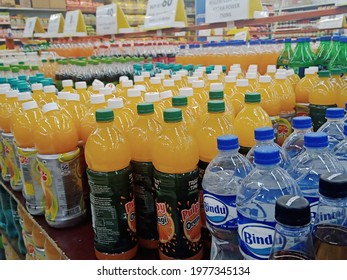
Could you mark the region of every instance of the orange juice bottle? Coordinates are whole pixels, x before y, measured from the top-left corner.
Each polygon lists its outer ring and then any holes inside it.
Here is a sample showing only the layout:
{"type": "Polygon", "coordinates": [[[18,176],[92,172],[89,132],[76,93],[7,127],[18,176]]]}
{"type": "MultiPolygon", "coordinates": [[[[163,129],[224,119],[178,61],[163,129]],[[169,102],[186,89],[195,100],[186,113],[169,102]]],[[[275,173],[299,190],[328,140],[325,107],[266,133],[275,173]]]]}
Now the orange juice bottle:
{"type": "Polygon", "coordinates": [[[234,123],[235,131],[239,139],[241,148],[242,154],[245,154],[255,145],[254,130],[259,127],[269,126],[272,127],[272,123],[270,117],[260,105],[261,101],[261,97],[259,93],[245,93],[245,106],[239,113],[236,117],[234,123]]]}
{"type": "Polygon", "coordinates": [[[331,83],[330,78],[330,71],[319,71],[318,73],[319,77],[319,81],[315,83],[312,90],[309,95],[309,100],[310,106],[309,104],[310,117],[312,118],[313,130],[316,131],[326,122],[326,109],[332,107],[336,107],[336,94],[331,83]]]}
{"type": "Polygon", "coordinates": [[[270,76],[273,81],[275,79],[275,75],[277,71],[276,65],[268,65],[267,68],[266,74],[264,75],[270,76]]]}
{"type": "Polygon", "coordinates": [[[287,78],[291,83],[294,89],[295,89],[295,88],[297,84],[300,80],[300,77],[296,74],[295,73],[293,69],[288,69],[287,71],[286,69],[286,74],[287,78]]]}
{"type": "Polygon", "coordinates": [[[171,90],[167,90],[160,93],[160,98],[162,106],[164,110],[170,108],[171,108],[172,102],[172,100],[173,94],[171,90]]]}
{"type": "Polygon", "coordinates": [[[161,79],[158,77],[154,77],[150,78],[149,92],[159,92],[157,93],[164,91],[164,89],[161,83],[161,79]]]}
{"type": "Polygon", "coordinates": [[[197,167],[199,156],[198,146],[195,138],[188,133],[182,121],[182,111],[177,108],[171,108],[164,111],[164,123],[162,133],[158,136],[154,142],[152,153],[152,160],[154,167],[154,180],[156,187],[156,198],[157,228],[159,236],[159,257],[162,259],[201,259],[203,255],[201,236],[201,225],[200,208],[198,188],[198,177],[199,175],[197,167]]]}
{"type": "Polygon", "coordinates": [[[229,75],[224,77],[224,91],[225,95],[229,96],[231,99],[232,94],[234,94],[236,86],[236,80],[237,80],[236,76],[229,76],[229,75]]]}
{"type": "Polygon", "coordinates": [[[185,126],[191,135],[196,136],[197,131],[198,127],[198,121],[194,114],[188,106],[188,100],[187,96],[176,96],[172,97],[172,107],[181,109],[182,111],[183,122],[185,126]]]}
{"type": "Polygon", "coordinates": [[[122,133],[126,133],[132,126],[135,120],[136,120],[136,116],[134,116],[133,111],[127,107],[124,106],[124,103],[122,98],[112,98],[114,99],[109,99],[107,103],[108,104],[108,108],[112,109],[114,113],[114,123],[115,127],[121,131],[122,133]]]}
{"type": "MultiPolygon", "coordinates": [[[[334,68],[330,70],[331,74],[331,80],[330,78],[331,83],[333,86],[335,92],[337,93],[342,89],[343,85],[343,81],[341,77],[342,72],[340,68],[334,68]]],[[[342,108],[344,108],[343,106],[342,108]]]]}
{"type": "Polygon", "coordinates": [[[76,91],[73,87],[73,81],[71,80],[63,80],[62,83],[63,89],[60,91],[65,92],[76,93],[76,91]]]}
{"type": "Polygon", "coordinates": [[[57,103],[47,103],[42,109],[44,116],[39,122],[34,131],[34,140],[37,151],[38,169],[40,176],[41,185],[45,198],[45,219],[48,224],[53,227],[60,228],[70,227],[79,224],[84,218],[86,212],[84,202],[81,176],[82,176],[78,167],[80,161],[79,157],[80,153],[78,146],[78,131],[70,117],[60,111],[57,103]]]}
{"type": "Polygon", "coordinates": [[[124,90],[123,86],[123,82],[129,81],[129,78],[126,76],[123,76],[119,77],[119,82],[116,86],[116,92],[123,92],[124,90]]]}
{"type": "Polygon", "coordinates": [[[128,88],[129,89],[134,87],[133,82],[132,80],[127,80],[123,79],[118,85],[120,85],[121,86],[117,89],[116,90],[116,97],[121,97],[125,99],[126,99],[127,95],[128,88]]]}
{"type": "Polygon", "coordinates": [[[44,96],[43,87],[41,83],[35,83],[31,85],[32,92],[32,96],[35,101],[39,104],[42,99],[43,101],[44,96]]]}
{"type": "Polygon", "coordinates": [[[232,106],[231,96],[228,96],[224,95],[223,86],[223,84],[221,83],[213,83],[210,85],[209,100],[223,100],[225,103],[225,114],[231,123],[235,122],[234,121],[235,115],[232,106]]]}
{"type": "Polygon", "coordinates": [[[172,79],[174,80],[175,86],[179,89],[183,87],[184,85],[184,81],[182,80],[182,76],[178,74],[174,74],[176,75],[172,75],[172,79]]]}
{"type": "Polygon", "coordinates": [[[23,113],[22,106],[22,104],[33,100],[30,92],[19,92],[17,96],[17,105],[19,105],[15,107],[12,114],[11,113],[10,124],[11,130],[13,133],[13,123],[15,122],[19,115],[23,113]]]}
{"type": "Polygon", "coordinates": [[[274,91],[280,96],[281,102],[281,112],[289,112],[294,110],[296,100],[295,93],[291,84],[287,82],[286,77],[286,73],[284,72],[277,72],[275,75],[275,82],[273,86],[274,87],[274,91]]]}
{"type": "Polygon", "coordinates": [[[182,87],[188,87],[188,80],[189,76],[188,75],[188,71],[185,69],[183,69],[179,71],[178,70],[176,74],[180,75],[182,80],[182,87]]]}
{"type": "Polygon", "coordinates": [[[187,79],[187,87],[192,87],[192,85],[194,81],[198,81],[200,79],[197,77],[193,76],[189,76],[187,79]]]}
{"type": "Polygon", "coordinates": [[[145,93],[145,96],[144,101],[147,103],[153,103],[154,105],[154,109],[156,120],[160,122],[158,123],[162,123],[163,121],[163,111],[164,109],[161,103],[160,96],[159,92],[147,92],[149,93],[145,93]]]}
{"type": "Polygon", "coordinates": [[[209,98],[209,95],[205,88],[205,82],[202,80],[197,80],[192,82],[193,94],[193,95],[198,103],[199,103],[200,108],[206,104],[209,98]]]}
{"type": "Polygon", "coordinates": [[[56,103],[58,104],[59,108],[63,109],[64,108],[67,106],[67,96],[71,93],[67,92],[58,92],[57,97],[57,99],[56,103]]]}
{"type": "Polygon", "coordinates": [[[145,248],[154,249],[158,249],[158,242],[157,221],[155,203],[155,187],[153,177],[152,153],[154,142],[162,130],[162,127],[156,119],[154,112],[154,107],[153,103],[139,103],[137,106],[137,111],[138,117],[133,126],[128,132],[128,138],[131,150],[131,164],[133,172],[135,188],[136,220],[136,227],[140,245],[145,248]]]}
{"type": "Polygon", "coordinates": [[[210,85],[213,83],[219,83],[219,78],[217,74],[208,74],[207,77],[207,82],[205,84],[205,88],[208,92],[210,89],[210,85]]]}
{"type": "Polygon", "coordinates": [[[195,117],[199,119],[200,115],[200,106],[198,102],[198,99],[195,98],[194,93],[192,88],[180,88],[179,95],[180,96],[187,96],[188,100],[188,106],[193,113],[195,117]]]}
{"type": "Polygon", "coordinates": [[[254,72],[247,72],[246,75],[246,79],[248,79],[249,85],[251,89],[251,90],[256,91],[257,91],[257,90],[259,86],[258,77],[257,79],[257,74],[254,72]]]}
{"type": "Polygon", "coordinates": [[[173,79],[167,79],[163,80],[163,86],[165,91],[171,90],[173,95],[174,96],[178,96],[179,94],[179,89],[175,84],[173,79]]]}
{"type": "Polygon", "coordinates": [[[45,104],[55,102],[57,101],[56,90],[55,86],[44,86],[43,90],[44,92],[44,93],[41,100],[39,101],[38,105],[42,108],[45,104]]]}
{"type": "Polygon", "coordinates": [[[99,94],[100,87],[101,88],[105,87],[104,86],[104,84],[100,82],[101,83],[95,83],[93,82],[91,91],[92,91],[93,94],[99,94]]]}
{"type": "Polygon", "coordinates": [[[80,98],[81,104],[86,105],[84,106],[89,107],[90,98],[91,94],[91,92],[87,90],[87,86],[86,82],[80,81],[75,83],[76,93],[80,95],[80,98]]]}
{"type": "Polygon", "coordinates": [[[126,107],[131,111],[133,116],[136,116],[137,114],[137,104],[138,104],[144,101],[140,90],[135,88],[129,88],[127,92],[127,98],[125,103],[125,107],[126,107]]]}
{"type": "Polygon", "coordinates": [[[137,85],[143,85],[145,87],[145,91],[149,90],[148,89],[148,85],[145,81],[143,76],[134,76],[134,83],[135,87],[137,85]]]}
{"type": "Polygon", "coordinates": [[[161,75],[162,73],[164,75],[164,79],[170,79],[171,77],[171,75],[170,70],[164,69],[161,71],[161,75]]]}
{"type": "Polygon", "coordinates": [[[150,85],[150,73],[148,71],[144,71],[141,73],[144,78],[144,81],[147,85],[148,88],[150,85]]]}
{"type": "Polygon", "coordinates": [[[131,259],[136,255],[138,247],[136,233],[135,202],[133,190],[133,179],[130,166],[131,152],[129,143],[124,136],[114,125],[114,114],[112,109],[98,109],[95,115],[97,126],[89,137],[85,146],[85,153],[86,161],[88,166],[87,173],[91,191],[90,196],[93,221],[95,254],[98,259],[107,260],[120,260],[131,259]]]}
{"type": "Polygon", "coordinates": [[[18,116],[13,124],[13,133],[17,146],[18,154],[20,157],[20,162],[21,174],[23,182],[23,195],[26,201],[26,208],[31,215],[44,215],[44,197],[40,182],[40,175],[37,169],[37,163],[36,158],[37,152],[33,137],[28,137],[28,135],[33,135],[36,127],[41,119],[43,118],[43,112],[38,106],[36,101],[30,101],[22,104],[23,113],[18,116]]]}
{"type": "Polygon", "coordinates": [[[164,73],[156,73],[155,76],[156,77],[160,78],[161,82],[165,79],[165,77],[164,73]]]}
{"type": "Polygon", "coordinates": [[[32,231],[32,236],[34,245],[35,259],[38,260],[47,260],[47,255],[46,257],[44,246],[46,238],[44,234],[42,229],[36,224],[34,224],[32,231]]]}
{"type": "Polygon", "coordinates": [[[106,101],[110,99],[115,98],[114,94],[112,92],[112,88],[108,87],[104,87],[99,89],[99,94],[103,94],[105,97],[105,99],[106,101]]]}
{"type": "Polygon", "coordinates": [[[231,101],[233,109],[235,113],[235,116],[238,116],[237,115],[244,107],[245,94],[248,92],[251,92],[251,88],[250,87],[247,79],[237,79],[235,88],[234,93],[231,97],[231,101]]]}
{"type": "Polygon", "coordinates": [[[313,88],[317,81],[315,75],[316,75],[313,69],[311,68],[305,68],[305,76],[297,83],[295,87],[296,103],[295,107],[296,115],[299,116],[308,116],[309,114],[309,96],[313,89],[313,88]]]}

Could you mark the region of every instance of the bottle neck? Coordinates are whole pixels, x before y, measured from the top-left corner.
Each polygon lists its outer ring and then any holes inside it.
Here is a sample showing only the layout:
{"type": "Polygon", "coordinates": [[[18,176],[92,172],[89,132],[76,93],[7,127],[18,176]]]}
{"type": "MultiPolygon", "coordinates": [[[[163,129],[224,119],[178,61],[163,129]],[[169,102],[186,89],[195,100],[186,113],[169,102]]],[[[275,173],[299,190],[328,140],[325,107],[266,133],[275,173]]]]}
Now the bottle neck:
{"type": "Polygon", "coordinates": [[[270,139],[266,140],[256,140],[256,146],[265,145],[270,145],[274,143],[274,140],[273,139],[270,139]]]}
{"type": "Polygon", "coordinates": [[[275,164],[268,164],[270,165],[255,163],[257,169],[262,170],[272,170],[278,167],[279,167],[279,162],[275,164]]]}
{"type": "Polygon", "coordinates": [[[310,224],[309,224],[302,226],[292,226],[283,224],[277,221],[276,230],[284,236],[292,236],[297,237],[307,235],[311,233],[311,229],[310,224]]]}
{"type": "Polygon", "coordinates": [[[219,150],[219,154],[222,156],[226,156],[239,154],[238,153],[239,148],[235,148],[237,149],[223,150],[219,150]]]}
{"type": "Polygon", "coordinates": [[[105,122],[97,122],[97,127],[100,128],[108,128],[112,126],[113,125],[113,121],[109,121],[105,122]]]}
{"type": "Polygon", "coordinates": [[[306,151],[309,153],[313,153],[318,154],[318,153],[320,154],[329,152],[328,151],[328,147],[309,147],[305,146],[306,151]]]}
{"type": "Polygon", "coordinates": [[[344,121],[344,117],[340,118],[326,118],[327,120],[327,122],[335,122],[335,123],[339,122],[343,123],[344,121]]]}

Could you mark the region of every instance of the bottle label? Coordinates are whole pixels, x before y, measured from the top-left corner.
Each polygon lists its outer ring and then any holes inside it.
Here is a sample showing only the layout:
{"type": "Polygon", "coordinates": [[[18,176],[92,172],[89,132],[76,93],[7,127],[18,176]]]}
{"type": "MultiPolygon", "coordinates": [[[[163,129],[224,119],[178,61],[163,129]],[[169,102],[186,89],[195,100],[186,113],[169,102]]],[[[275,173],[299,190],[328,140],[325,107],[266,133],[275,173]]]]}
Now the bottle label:
{"type": "Polygon", "coordinates": [[[204,207],[206,215],[206,219],[209,224],[214,227],[225,230],[232,230],[237,228],[237,223],[236,200],[236,195],[221,195],[213,194],[207,191],[204,191],[204,207]]]}
{"type": "Polygon", "coordinates": [[[3,144],[2,133],[0,129],[0,160],[1,176],[3,180],[7,182],[8,181],[10,180],[10,176],[8,167],[7,166],[5,158],[6,158],[5,149],[3,144]]]}
{"type": "Polygon", "coordinates": [[[45,217],[47,222],[52,226],[60,227],[69,226],[78,222],[82,219],[86,211],[83,198],[83,194],[81,176],[79,165],[79,156],[80,152],[77,148],[75,151],[69,153],[52,155],[45,155],[37,154],[38,166],[37,166],[40,176],[41,186],[43,190],[45,198],[45,217]]]}
{"type": "Polygon", "coordinates": [[[305,116],[309,116],[309,103],[296,103],[295,108],[296,116],[298,117],[305,116]]]}
{"type": "Polygon", "coordinates": [[[133,192],[133,179],[131,166],[124,169],[112,172],[98,172],[87,168],[87,174],[91,190],[90,196],[92,217],[92,223],[94,231],[94,244],[97,251],[107,254],[122,254],[127,252],[134,248],[137,244],[136,229],[135,204],[135,200],[133,192]]]}
{"type": "Polygon", "coordinates": [[[139,238],[142,238],[148,240],[158,240],[158,237],[156,221],[157,221],[155,203],[155,189],[153,177],[153,164],[150,162],[143,162],[131,161],[132,168],[135,188],[134,187],[136,210],[136,225],[139,238]]]}
{"type": "Polygon", "coordinates": [[[295,111],[292,112],[290,112],[283,114],[282,112],[278,121],[278,125],[277,142],[278,145],[282,146],[287,137],[288,138],[292,132],[292,125],[291,125],[293,117],[295,117],[295,111]]]}
{"type": "Polygon", "coordinates": [[[200,160],[198,164],[199,175],[198,184],[199,195],[200,205],[201,222],[202,228],[202,237],[203,241],[209,243],[211,239],[211,235],[209,231],[206,226],[206,216],[204,206],[203,192],[202,183],[204,174],[207,167],[209,163],[205,162],[200,160]]]}
{"type": "Polygon", "coordinates": [[[198,168],[193,171],[181,174],[170,174],[164,173],[154,170],[154,178],[157,196],[156,202],[157,220],[157,227],[159,235],[159,247],[161,258],[185,259],[192,258],[199,258],[202,253],[200,203],[198,189],[198,168]]]}
{"type": "Polygon", "coordinates": [[[272,126],[274,130],[275,140],[276,144],[278,141],[278,132],[279,118],[280,120],[279,116],[272,116],[270,117],[272,124],[272,126]]]}
{"type": "Polygon", "coordinates": [[[238,211],[238,234],[240,246],[240,250],[243,255],[246,259],[250,259],[265,260],[269,258],[270,253],[272,245],[274,238],[275,226],[276,222],[268,222],[251,219],[243,215],[238,211]]]}
{"type": "Polygon", "coordinates": [[[5,160],[8,171],[10,175],[10,184],[13,190],[18,191],[22,190],[23,185],[22,184],[20,169],[19,157],[17,152],[17,148],[14,141],[14,137],[13,134],[9,133],[2,133],[2,138],[4,146],[5,156],[5,160]]]}

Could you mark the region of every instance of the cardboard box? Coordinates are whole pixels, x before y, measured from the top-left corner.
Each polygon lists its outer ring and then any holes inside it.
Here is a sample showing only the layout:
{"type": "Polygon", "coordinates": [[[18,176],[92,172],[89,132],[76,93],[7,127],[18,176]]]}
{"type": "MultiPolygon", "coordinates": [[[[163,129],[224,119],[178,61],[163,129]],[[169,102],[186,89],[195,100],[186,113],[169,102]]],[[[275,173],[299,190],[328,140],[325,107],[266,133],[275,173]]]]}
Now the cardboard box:
{"type": "Polygon", "coordinates": [[[31,0],[20,0],[19,2],[19,6],[25,8],[29,8],[33,7],[31,5],[31,0]]]}
{"type": "Polygon", "coordinates": [[[8,7],[15,7],[15,0],[2,0],[0,1],[1,5],[1,6],[8,7]]]}
{"type": "Polygon", "coordinates": [[[66,1],[64,0],[49,0],[51,10],[52,9],[66,9],[66,1]]]}
{"type": "Polygon", "coordinates": [[[49,9],[50,7],[50,2],[46,0],[32,0],[32,8],[34,8],[49,9]]]}

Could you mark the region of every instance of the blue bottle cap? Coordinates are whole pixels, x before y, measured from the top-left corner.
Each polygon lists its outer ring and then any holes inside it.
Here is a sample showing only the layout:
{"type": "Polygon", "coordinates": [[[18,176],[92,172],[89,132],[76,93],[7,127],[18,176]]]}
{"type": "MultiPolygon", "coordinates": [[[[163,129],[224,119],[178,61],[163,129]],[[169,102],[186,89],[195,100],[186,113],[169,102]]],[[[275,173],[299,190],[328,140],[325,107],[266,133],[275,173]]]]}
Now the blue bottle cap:
{"type": "Polygon", "coordinates": [[[344,109],[342,108],[328,108],[326,111],[326,118],[330,118],[335,119],[344,118],[344,109]]]}
{"type": "Polygon", "coordinates": [[[342,36],[342,38],[341,36],[339,41],[342,43],[347,43],[347,36],[342,36]]]}
{"type": "Polygon", "coordinates": [[[344,135],[347,136],[347,123],[345,123],[344,126],[344,135]]]}
{"type": "Polygon", "coordinates": [[[291,43],[292,41],[292,39],[291,38],[287,38],[283,41],[286,43],[291,43]]]}
{"type": "Polygon", "coordinates": [[[297,38],[297,43],[301,43],[305,42],[305,37],[299,37],[301,38],[297,38]]]}
{"type": "Polygon", "coordinates": [[[311,132],[304,135],[304,145],[305,147],[314,148],[323,148],[328,147],[328,137],[327,133],[320,132],[316,132],[316,133],[311,132]]]}
{"type": "Polygon", "coordinates": [[[312,127],[312,121],[311,117],[295,117],[294,119],[293,117],[292,125],[294,129],[308,129],[312,127]]]}
{"type": "Polygon", "coordinates": [[[274,129],[271,127],[260,127],[262,128],[257,128],[254,130],[255,140],[273,140],[275,137],[274,133],[274,129]]]}
{"type": "Polygon", "coordinates": [[[331,36],[323,36],[319,39],[322,41],[331,41],[331,36]]]}
{"type": "Polygon", "coordinates": [[[185,45],[180,45],[180,49],[185,49],[185,45]]]}
{"type": "Polygon", "coordinates": [[[338,35],[334,35],[332,38],[333,41],[340,41],[340,38],[342,38],[338,35]]]}
{"type": "Polygon", "coordinates": [[[278,164],[280,161],[280,152],[279,148],[270,146],[259,146],[261,147],[256,147],[254,151],[254,161],[256,164],[267,165],[271,165],[278,164]]]}
{"type": "Polygon", "coordinates": [[[217,142],[218,150],[230,150],[237,149],[239,148],[238,137],[234,135],[222,135],[217,138],[217,142]]]}

